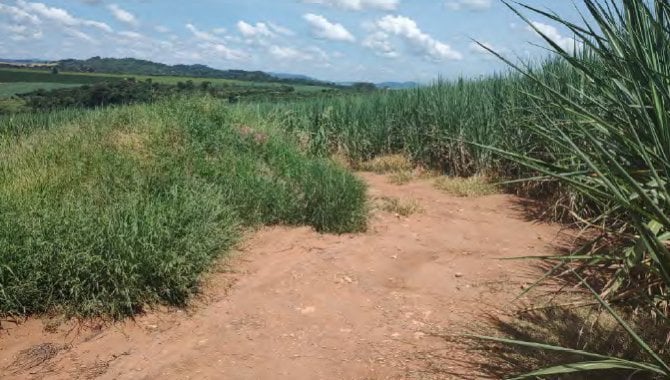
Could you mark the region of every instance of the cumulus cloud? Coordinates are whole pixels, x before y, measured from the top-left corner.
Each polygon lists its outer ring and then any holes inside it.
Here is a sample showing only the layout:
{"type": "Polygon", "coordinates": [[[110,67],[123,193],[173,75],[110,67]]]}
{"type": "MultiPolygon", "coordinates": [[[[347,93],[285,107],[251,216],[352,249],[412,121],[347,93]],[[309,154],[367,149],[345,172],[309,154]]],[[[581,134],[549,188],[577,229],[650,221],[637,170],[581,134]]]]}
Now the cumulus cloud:
{"type": "Polygon", "coordinates": [[[557,28],[551,25],[545,24],[541,22],[534,21],[529,25],[527,26],[527,30],[536,33],[540,32],[563,49],[568,52],[573,52],[576,46],[578,48],[583,44],[571,37],[566,37],[562,35],[557,28]]]}
{"type": "Polygon", "coordinates": [[[0,30],[3,30],[12,36],[8,38],[15,41],[21,41],[31,39],[41,39],[43,36],[43,32],[38,28],[33,27],[29,27],[25,25],[19,24],[0,24],[0,30]]]}
{"type": "Polygon", "coordinates": [[[492,7],[492,0],[448,0],[446,3],[447,7],[453,10],[461,10],[463,9],[475,11],[481,11],[489,9],[492,7]]]}
{"type": "Polygon", "coordinates": [[[271,30],[277,34],[288,36],[292,36],[296,34],[292,31],[292,30],[280,25],[270,22],[267,23],[271,30]]]}
{"type": "Polygon", "coordinates": [[[199,48],[220,58],[227,60],[244,60],[249,58],[249,54],[243,51],[228,47],[225,43],[225,39],[219,37],[212,33],[200,30],[194,25],[189,23],[185,26],[193,35],[196,39],[202,41],[198,46],[199,48]]]}
{"type": "Polygon", "coordinates": [[[187,25],[186,23],[186,28],[193,34],[195,38],[200,40],[210,42],[214,42],[218,43],[222,41],[220,38],[208,32],[200,30],[195,26],[192,24],[188,23],[187,25]]]}
{"type": "Polygon", "coordinates": [[[34,24],[40,24],[41,20],[35,15],[29,13],[22,9],[18,7],[0,4],[0,14],[4,14],[9,16],[13,21],[22,23],[27,22],[34,24]]]}
{"type": "Polygon", "coordinates": [[[203,48],[208,49],[212,51],[216,55],[224,59],[229,60],[233,60],[237,61],[241,60],[245,60],[249,58],[248,54],[242,51],[230,48],[220,43],[214,44],[204,44],[200,46],[203,48]]]}
{"type": "Polygon", "coordinates": [[[122,9],[121,7],[116,4],[110,4],[107,8],[118,21],[125,23],[132,26],[137,26],[138,24],[137,18],[131,13],[126,10],[122,9]]]}
{"type": "Polygon", "coordinates": [[[358,11],[368,9],[374,9],[387,11],[396,10],[401,0],[303,0],[304,3],[323,4],[347,10],[358,11]]]}
{"type": "Polygon", "coordinates": [[[54,7],[50,7],[42,3],[28,2],[24,0],[18,0],[17,5],[25,12],[30,13],[34,16],[39,18],[46,19],[71,29],[78,26],[92,27],[107,32],[113,32],[112,28],[104,22],[82,19],[74,17],[70,13],[63,9],[54,7]]]}
{"type": "Polygon", "coordinates": [[[338,23],[333,23],[331,22],[323,16],[309,13],[302,17],[307,21],[311,28],[312,34],[314,37],[336,41],[341,41],[354,42],[356,39],[351,32],[350,32],[342,25],[338,23]]]}
{"type": "Polygon", "coordinates": [[[99,42],[88,34],[77,29],[73,28],[64,28],[64,33],[76,38],[80,39],[80,40],[94,44],[98,44],[99,42]]]}
{"type": "Polygon", "coordinates": [[[400,56],[393,46],[390,40],[390,36],[386,33],[381,31],[377,31],[364,39],[362,43],[363,46],[371,49],[381,56],[391,57],[392,58],[400,56]]]}
{"type": "Polygon", "coordinates": [[[298,60],[305,61],[314,59],[314,56],[311,54],[292,47],[286,46],[282,46],[274,45],[270,47],[269,52],[273,57],[282,60],[289,60],[294,61],[298,60]]]}
{"type": "Polygon", "coordinates": [[[135,40],[139,40],[145,38],[142,34],[132,31],[122,31],[117,34],[120,36],[128,39],[135,40]]]}
{"type": "Polygon", "coordinates": [[[254,25],[248,23],[244,21],[239,21],[237,24],[237,28],[243,36],[247,38],[268,37],[274,37],[275,34],[265,23],[259,22],[254,25]]]}
{"type": "Polygon", "coordinates": [[[410,18],[402,16],[394,16],[388,15],[377,21],[374,26],[378,30],[364,41],[364,45],[382,54],[392,57],[396,55],[395,50],[392,48],[390,38],[394,36],[400,39],[412,51],[434,61],[460,60],[463,58],[462,54],[454,49],[449,45],[438,40],[421,30],[415,21],[410,18]]]}

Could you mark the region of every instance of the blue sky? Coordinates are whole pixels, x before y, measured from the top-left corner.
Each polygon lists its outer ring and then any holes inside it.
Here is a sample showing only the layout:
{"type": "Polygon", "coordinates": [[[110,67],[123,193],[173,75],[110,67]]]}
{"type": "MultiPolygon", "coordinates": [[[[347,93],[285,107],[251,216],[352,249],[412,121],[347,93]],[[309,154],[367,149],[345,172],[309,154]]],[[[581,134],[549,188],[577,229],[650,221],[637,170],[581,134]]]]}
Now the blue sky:
{"type": "MultiPolygon", "coordinates": [[[[376,82],[390,80],[428,81],[437,77],[477,76],[500,70],[503,66],[499,61],[473,45],[471,39],[476,39],[507,55],[533,59],[547,53],[533,44],[541,43],[540,38],[498,0],[151,0],[0,0],[0,58],[42,58],[46,59],[87,58],[92,56],[141,58],[167,63],[202,63],[217,68],[299,73],[326,80],[345,81],[363,80],[376,82]]],[[[525,0],[527,4],[552,10],[571,20],[579,20],[579,13],[571,0],[525,0]]],[[[575,43],[566,31],[551,22],[533,15],[530,19],[549,36],[567,48],[575,43]]]]}

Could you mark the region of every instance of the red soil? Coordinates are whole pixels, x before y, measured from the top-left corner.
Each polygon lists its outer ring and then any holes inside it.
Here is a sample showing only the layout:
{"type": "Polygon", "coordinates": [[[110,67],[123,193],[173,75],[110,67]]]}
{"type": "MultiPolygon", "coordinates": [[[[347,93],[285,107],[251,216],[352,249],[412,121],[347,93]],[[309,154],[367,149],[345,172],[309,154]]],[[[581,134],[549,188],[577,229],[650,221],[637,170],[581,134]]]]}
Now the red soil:
{"type": "Polygon", "coordinates": [[[68,322],[56,325],[52,321],[33,319],[19,325],[3,322],[0,332],[0,379],[69,379],[86,378],[119,379],[400,379],[463,378],[466,374],[460,361],[469,359],[466,353],[429,334],[435,331],[458,332],[475,325],[480,315],[504,309],[520,291],[521,283],[536,274],[523,262],[495,260],[503,257],[548,254],[558,235],[558,227],[526,221],[515,197],[503,194],[473,199],[456,198],[435,190],[428,181],[417,181],[403,186],[391,185],[384,176],[364,174],[372,197],[383,196],[417,200],[424,211],[405,218],[376,210],[368,233],[352,235],[320,235],[307,228],[269,227],[253,234],[225,266],[226,270],[209,275],[202,299],[188,310],[154,311],[130,321],[109,325],[68,322]],[[447,374],[452,370],[462,375],[447,374]]]}

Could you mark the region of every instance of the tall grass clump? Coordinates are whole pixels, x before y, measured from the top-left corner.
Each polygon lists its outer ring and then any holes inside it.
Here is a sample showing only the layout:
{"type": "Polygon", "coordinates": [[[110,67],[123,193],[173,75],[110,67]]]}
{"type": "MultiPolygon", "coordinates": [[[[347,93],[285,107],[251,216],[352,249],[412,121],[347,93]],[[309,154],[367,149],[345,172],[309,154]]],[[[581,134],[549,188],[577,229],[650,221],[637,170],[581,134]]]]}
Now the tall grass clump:
{"type": "Polygon", "coordinates": [[[531,169],[563,183],[595,204],[601,212],[589,221],[615,240],[616,245],[587,258],[589,268],[598,267],[597,274],[605,274],[604,294],[617,295],[628,290],[626,298],[650,298],[666,315],[670,280],[670,253],[667,248],[670,235],[670,111],[670,5],[665,1],[646,2],[633,0],[596,2],[585,0],[585,4],[594,21],[594,25],[578,26],[556,15],[530,7],[525,9],[549,18],[569,28],[583,45],[583,54],[574,54],[565,50],[548,37],[543,36],[561,58],[584,79],[579,86],[570,88],[570,95],[557,89],[542,78],[522,67],[515,66],[523,75],[543,88],[534,98],[545,106],[536,122],[529,125],[531,132],[546,145],[553,147],[551,158],[517,152],[501,151],[506,156],[531,169]]]}
{"type": "Polygon", "coordinates": [[[101,315],[120,317],[136,313],[148,304],[183,305],[198,286],[200,275],[238,240],[242,228],[271,224],[309,225],[320,231],[340,233],[365,229],[365,187],[358,179],[330,161],[305,155],[293,141],[271,125],[240,125],[227,107],[212,100],[187,99],[160,102],[155,104],[89,111],[68,112],[0,119],[0,310],[1,315],[19,315],[57,311],[84,316],[101,315]]]}
{"type": "MultiPolygon", "coordinates": [[[[602,235],[585,247],[599,247],[559,259],[568,270],[558,265],[553,268],[572,276],[592,293],[602,308],[614,318],[648,360],[636,361],[571,348],[509,339],[478,337],[487,340],[576,356],[584,361],[561,364],[528,373],[517,378],[561,378],[570,374],[592,372],[605,376],[603,371],[626,371],[620,377],[670,379],[670,361],[642,339],[606,300],[630,303],[660,318],[659,323],[667,323],[670,280],[670,254],[668,250],[670,235],[670,204],[669,189],[670,159],[670,5],[667,1],[617,0],[583,1],[593,22],[585,25],[576,25],[555,14],[528,6],[521,6],[535,15],[544,16],[568,28],[576,37],[576,44],[584,44],[577,54],[566,50],[540,31],[536,30],[565,62],[585,80],[563,92],[528,69],[507,61],[523,75],[542,88],[535,95],[536,104],[543,104],[537,122],[530,125],[531,132],[543,143],[554,147],[552,158],[498,149],[500,153],[524,166],[560,182],[595,204],[601,212],[586,222],[602,235]],[[607,244],[595,244],[604,240],[607,244]]],[[[516,8],[510,7],[532,27],[533,23],[516,8]]]]}

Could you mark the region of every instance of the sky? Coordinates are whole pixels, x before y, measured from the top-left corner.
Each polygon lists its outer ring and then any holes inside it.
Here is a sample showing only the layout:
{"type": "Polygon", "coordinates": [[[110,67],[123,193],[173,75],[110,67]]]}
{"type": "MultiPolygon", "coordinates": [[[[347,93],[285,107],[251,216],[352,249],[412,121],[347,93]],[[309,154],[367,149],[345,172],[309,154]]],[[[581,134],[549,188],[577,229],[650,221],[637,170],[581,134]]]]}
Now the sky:
{"type": "MultiPolygon", "coordinates": [[[[498,0],[40,0],[0,0],[0,58],[35,58],[53,60],[69,58],[108,57],[130,57],[172,64],[205,64],[218,69],[237,69],[302,74],[330,81],[411,81],[426,82],[439,77],[448,78],[481,76],[504,69],[504,64],[472,41],[478,41],[507,56],[532,60],[546,55],[548,51],[537,44],[546,46],[536,32],[498,0]]],[[[525,0],[526,4],[553,11],[574,22],[580,19],[579,7],[569,0],[525,0]]],[[[575,44],[569,33],[554,22],[526,12],[534,25],[561,45],[570,48],[575,44]]]]}

